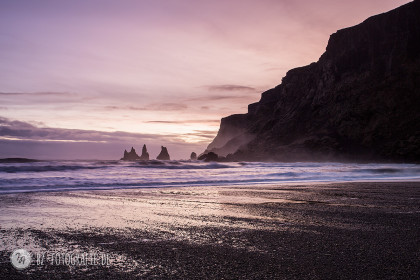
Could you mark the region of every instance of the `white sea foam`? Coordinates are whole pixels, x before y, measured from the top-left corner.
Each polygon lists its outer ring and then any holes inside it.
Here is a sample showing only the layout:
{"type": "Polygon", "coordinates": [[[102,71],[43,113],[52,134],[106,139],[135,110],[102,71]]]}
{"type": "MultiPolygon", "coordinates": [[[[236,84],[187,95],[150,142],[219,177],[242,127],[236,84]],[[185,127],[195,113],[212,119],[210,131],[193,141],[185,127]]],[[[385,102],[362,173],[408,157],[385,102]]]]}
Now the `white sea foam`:
{"type": "Polygon", "coordinates": [[[189,186],[271,184],[297,182],[340,182],[363,181],[420,181],[420,165],[412,164],[370,164],[318,163],[262,163],[250,162],[228,163],[209,163],[194,161],[161,161],[154,160],[142,162],[105,161],[45,161],[22,163],[0,163],[0,193],[82,190],[158,187],[189,186]]]}

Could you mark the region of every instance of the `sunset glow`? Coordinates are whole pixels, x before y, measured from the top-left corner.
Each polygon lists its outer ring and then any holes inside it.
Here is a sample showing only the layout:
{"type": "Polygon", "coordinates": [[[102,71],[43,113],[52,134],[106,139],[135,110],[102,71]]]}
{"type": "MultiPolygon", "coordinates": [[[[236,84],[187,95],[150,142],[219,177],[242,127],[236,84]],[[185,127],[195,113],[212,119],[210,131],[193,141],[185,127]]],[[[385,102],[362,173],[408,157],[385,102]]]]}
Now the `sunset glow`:
{"type": "Polygon", "coordinates": [[[0,2],[0,157],[27,156],[42,158],[119,158],[123,150],[134,146],[139,149],[145,142],[154,158],[162,145],[167,146],[173,158],[187,158],[192,151],[201,153],[216,134],[222,117],[236,113],[246,113],[248,104],[258,101],[262,92],[279,84],[288,70],[316,61],[324,51],[330,35],[340,29],[359,23],[371,15],[381,13],[409,2],[401,0],[369,1],[336,1],[330,0],[308,1],[269,0],[257,1],[224,1],[222,5],[216,2],[187,0],[173,1],[122,0],[118,1],[52,1],[7,1],[0,2]],[[39,143],[46,141],[56,142],[48,148],[39,143]]]}

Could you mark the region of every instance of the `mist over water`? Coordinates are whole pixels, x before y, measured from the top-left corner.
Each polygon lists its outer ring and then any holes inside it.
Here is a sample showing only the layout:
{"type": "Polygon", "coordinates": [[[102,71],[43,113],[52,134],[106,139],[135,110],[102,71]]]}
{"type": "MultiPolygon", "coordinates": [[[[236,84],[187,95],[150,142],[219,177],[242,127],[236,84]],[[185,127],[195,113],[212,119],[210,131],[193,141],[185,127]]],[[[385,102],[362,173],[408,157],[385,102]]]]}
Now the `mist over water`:
{"type": "Polygon", "coordinates": [[[224,163],[210,163],[194,161],[154,161],[140,162],[108,161],[45,161],[22,163],[0,163],[0,193],[36,192],[51,191],[92,190],[162,187],[207,186],[215,185],[219,186],[287,183],[373,181],[420,181],[420,165],[414,164],[375,164],[333,163],[260,163],[252,162],[224,163]]]}

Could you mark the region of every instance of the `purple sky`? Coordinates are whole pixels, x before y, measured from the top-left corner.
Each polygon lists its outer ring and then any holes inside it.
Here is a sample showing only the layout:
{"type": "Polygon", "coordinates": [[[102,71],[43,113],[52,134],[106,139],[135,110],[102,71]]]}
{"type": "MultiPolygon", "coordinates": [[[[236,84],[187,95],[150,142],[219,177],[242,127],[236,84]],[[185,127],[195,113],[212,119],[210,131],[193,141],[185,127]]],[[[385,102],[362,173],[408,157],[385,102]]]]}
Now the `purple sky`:
{"type": "Polygon", "coordinates": [[[187,158],[192,151],[201,152],[217,133],[220,118],[235,113],[245,113],[248,104],[259,100],[261,92],[280,83],[287,70],[317,61],[324,51],[330,35],[340,29],[357,24],[370,16],[393,9],[411,1],[385,0],[362,1],[312,0],[259,0],[212,1],[190,0],[77,0],[67,1],[45,0],[2,0],[0,7],[0,157],[71,158],[93,158],[112,159],[120,157],[124,149],[133,146],[140,150],[143,143],[148,145],[152,157],[156,157],[162,145],[167,146],[173,158],[187,158]]]}

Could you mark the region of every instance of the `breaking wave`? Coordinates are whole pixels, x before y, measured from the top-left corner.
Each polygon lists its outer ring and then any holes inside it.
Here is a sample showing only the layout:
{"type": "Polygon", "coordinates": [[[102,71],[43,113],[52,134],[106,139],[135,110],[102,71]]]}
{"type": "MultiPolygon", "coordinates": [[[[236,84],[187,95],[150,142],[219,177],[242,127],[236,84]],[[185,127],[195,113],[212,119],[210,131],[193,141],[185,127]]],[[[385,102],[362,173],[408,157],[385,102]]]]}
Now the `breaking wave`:
{"type": "Polygon", "coordinates": [[[163,161],[153,160],[141,162],[112,161],[60,161],[0,162],[0,193],[56,191],[97,190],[136,188],[169,187],[198,186],[214,186],[277,184],[292,182],[340,182],[363,181],[404,181],[413,180],[420,181],[420,166],[413,164],[354,164],[332,163],[288,163],[228,162],[224,163],[193,161],[163,161]]]}

